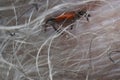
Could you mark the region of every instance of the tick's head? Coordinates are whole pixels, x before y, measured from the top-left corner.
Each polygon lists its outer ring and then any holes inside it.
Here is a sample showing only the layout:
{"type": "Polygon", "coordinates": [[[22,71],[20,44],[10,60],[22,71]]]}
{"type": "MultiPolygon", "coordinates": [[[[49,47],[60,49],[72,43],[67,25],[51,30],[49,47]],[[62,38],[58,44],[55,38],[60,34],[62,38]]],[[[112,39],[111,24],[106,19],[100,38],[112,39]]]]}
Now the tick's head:
{"type": "Polygon", "coordinates": [[[78,12],[79,17],[80,16],[84,16],[82,15],[86,14],[87,11],[86,10],[82,10],[78,12]]]}
{"type": "Polygon", "coordinates": [[[91,15],[87,13],[87,10],[83,10],[85,9],[81,10],[77,13],[77,14],[80,19],[82,16],[89,18],[87,17],[91,17],[91,15]]]}

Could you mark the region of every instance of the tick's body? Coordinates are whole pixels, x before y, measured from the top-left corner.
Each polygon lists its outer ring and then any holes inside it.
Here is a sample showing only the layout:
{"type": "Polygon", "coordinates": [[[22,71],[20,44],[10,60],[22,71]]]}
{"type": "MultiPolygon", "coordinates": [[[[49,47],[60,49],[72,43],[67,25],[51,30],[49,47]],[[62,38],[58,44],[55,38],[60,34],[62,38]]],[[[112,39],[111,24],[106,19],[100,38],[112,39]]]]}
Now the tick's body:
{"type": "Polygon", "coordinates": [[[65,13],[64,13],[54,18],[55,20],[55,22],[61,22],[67,20],[73,20],[74,19],[76,15],[75,12],[67,12],[65,13]]]}
{"type": "MultiPolygon", "coordinates": [[[[89,21],[89,18],[87,17],[90,17],[90,14],[88,14],[87,15],[86,10],[82,10],[78,12],[73,11],[69,12],[65,12],[55,17],[52,17],[48,19],[47,20],[45,23],[47,26],[49,24],[50,25],[54,28],[55,32],[57,30],[58,32],[58,27],[57,29],[55,24],[60,24],[64,26],[64,24],[68,24],[68,25],[74,22],[78,19],[79,19],[83,16],[86,17],[87,21],[89,21]]],[[[72,30],[72,27],[71,28],[72,30]]],[[[45,29],[46,31],[46,28],[45,29]]]]}

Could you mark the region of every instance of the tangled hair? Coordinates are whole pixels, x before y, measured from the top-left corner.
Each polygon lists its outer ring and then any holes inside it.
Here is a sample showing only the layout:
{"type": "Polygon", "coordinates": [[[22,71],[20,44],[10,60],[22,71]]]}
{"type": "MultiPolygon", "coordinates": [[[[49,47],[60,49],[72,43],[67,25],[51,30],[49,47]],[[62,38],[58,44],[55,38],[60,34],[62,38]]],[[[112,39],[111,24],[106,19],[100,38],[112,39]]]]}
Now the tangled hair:
{"type": "Polygon", "coordinates": [[[4,1],[0,1],[0,40],[0,80],[119,80],[120,78],[120,25],[120,19],[119,21],[120,13],[120,0],[35,0],[14,0],[6,1],[2,0],[4,1]],[[46,25],[48,26],[46,31],[44,31],[46,20],[67,11],[77,11],[81,9],[86,9],[89,14],[91,15],[88,23],[84,17],[82,17],[74,22],[74,23],[70,23],[66,25],[56,24],[55,27],[60,26],[61,30],[60,32],[56,32],[52,27],[52,25],[46,25]],[[74,24],[71,31],[69,27],[74,24]]]}

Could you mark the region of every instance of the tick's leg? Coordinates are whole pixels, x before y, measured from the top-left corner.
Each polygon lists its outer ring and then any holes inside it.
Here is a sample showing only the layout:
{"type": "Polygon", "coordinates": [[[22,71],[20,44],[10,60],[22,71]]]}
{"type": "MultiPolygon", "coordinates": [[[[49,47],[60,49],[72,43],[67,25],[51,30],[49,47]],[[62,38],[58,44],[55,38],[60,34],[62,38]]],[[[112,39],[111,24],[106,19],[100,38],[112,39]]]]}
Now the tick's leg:
{"type": "Polygon", "coordinates": [[[47,30],[47,26],[45,24],[44,29],[45,33],[47,30]]]}
{"type": "Polygon", "coordinates": [[[52,26],[55,31],[58,31],[56,27],[53,25],[52,26]]]}
{"type": "Polygon", "coordinates": [[[86,15],[85,16],[87,21],[89,22],[89,17],[91,17],[91,15],[86,13],[86,15]]]}
{"type": "Polygon", "coordinates": [[[58,29],[56,27],[56,22],[53,21],[50,23],[54,30],[58,32],[58,29]]]}
{"type": "Polygon", "coordinates": [[[46,32],[46,28],[50,26],[52,26],[55,31],[58,29],[55,27],[55,19],[53,18],[48,19],[45,23],[46,27],[45,25],[45,30],[46,32]]]}
{"type": "Polygon", "coordinates": [[[71,25],[70,28],[72,30],[74,26],[75,25],[71,25]]]}
{"type": "MultiPolygon", "coordinates": [[[[51,25],[54,30],[58,32],[57,28],[53,25],[51,25]]],[[[45,33],[47,30],[48,25],[45,25],[44,28],[45,33]]]]}
{"type": "Polygon", "coordinates": [[[75,24],[73,23],[77,20],[76,19],[75,17],[72,21],[73,24],[70,26],[71,31],[72,30],[75,24]]]}
{"type": "Polygon", "coordinates": [[[87,16],[86,18],[89,23],[89,18],[87,16]]]}

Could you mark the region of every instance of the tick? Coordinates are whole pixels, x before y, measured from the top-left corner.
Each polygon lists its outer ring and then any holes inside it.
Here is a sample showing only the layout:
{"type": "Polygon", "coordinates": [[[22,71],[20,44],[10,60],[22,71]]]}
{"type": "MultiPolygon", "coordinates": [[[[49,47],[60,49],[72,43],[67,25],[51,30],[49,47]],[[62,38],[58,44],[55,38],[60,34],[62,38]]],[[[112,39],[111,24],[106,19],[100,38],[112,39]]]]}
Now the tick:
{"type": "MultiPolygon", "coordinates": [[[[66,23],[70,24],[76,21],[76,20],[82,18],[80,17],[85,17],[88,22],[89,22],[89,18],[91,15],[87,13],[87,10],[81,10],[77,12],[75,11],[65,12],[55,17],[52,17],[46,20],[45,23],[46,27],[45,25],[45,30],[46,32],[46,28],[50,26],[51,25],[55,31],[59,31],[59,28],[56,28],[56,24],[62,24],[64,27],[64,24],[68,24],[66,23]]],[[[71,29],[73,29],[73,25],[72,24],[71,29]]]]}

